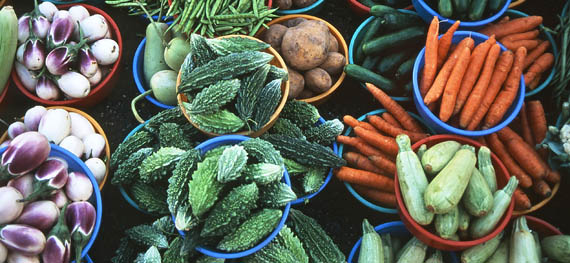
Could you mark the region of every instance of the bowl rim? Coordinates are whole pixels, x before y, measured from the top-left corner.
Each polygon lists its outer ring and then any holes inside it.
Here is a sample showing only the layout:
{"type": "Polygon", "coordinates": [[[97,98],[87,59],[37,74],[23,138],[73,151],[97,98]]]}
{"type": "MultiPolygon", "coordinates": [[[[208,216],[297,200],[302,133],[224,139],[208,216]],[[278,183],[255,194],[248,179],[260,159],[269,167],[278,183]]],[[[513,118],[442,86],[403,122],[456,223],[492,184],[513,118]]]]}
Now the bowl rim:
{"type": "MultiPolygon", "coordinates": [[[[551,224],[542,219],[532,216],[528,215],[524,215],[526,218],[528,223],[532,224],[533,225],[540,225],[540,226],[545,228],[552,233],[547,236],[553,235],[551,234],[553,233],[555,235],[562,235],[563,233],[557,228],[551,224]]],[[[543,234],[544,233],[539,233],[539,235],[543,234]]]]}
{"type": "MultiPolygon", "coordinates": [[[[466,22],[461,21],[459,26],[460,28],[479,27],[483,26],[496,20],[502,16],[509,7],[511,0],[506,0],[502,8],[491,16],[481,20],[473,21],[464,21],[466,22]]],[[[436,16],[438,17],[439,21],[446,24],[451,25],[457,21],[450,18],[443,17],[443,16],[433,9],[423,0],[412,0],[413,5],[416,10],[421,9],[425,10],[431,17],[436,16]]]]}
{"type": "Polygon", "coordinates": [[[6,96],[8,91],[8,89],[10,85],[10,83],[9,78],[8,78],[5,85],[3,90],[2,91],[1,93],[0,91],[0,106],[2,102],[6,96]]]}
{"type": "MultiPolygon", "coordinates": [[[[278,9],[276,10],[276,14],[281,15],[289,15],[306,13],[311,11],[321,5],[324,4],[324,0],[317,0],[312,4],[306,7],[302,8],[294,9],[290,9],[284,10],[278,9]]],[[[272,7],[270,4],[269,7],[272,7]]]]}
{"type": "MultiPolygon", "coordinates": [[[[442,246],[455,248],[456,250],[460,250],[480,244],[491,239],[500,233],[507,225],[510,221],[514,207],[514,198],[511,198],[510,204],[493,231],[482,237],[474,240],[462,241],[456,241],[444,239],[429,231],[425,227],[420,225],[411,217],[406,208],[402,198],[399,183],[394,184],[396,198],[398,206],[398,210],[401,220],[410,225],[413,230],[422,234],[416,235],[415,236],[428,239],[434,243],[442,246]]],[[[426,142],[439,142],[453,140],[463,144],[467,144],[473,146],[478,149],[484,145],[472,139],[458,135],[446,134],[436,135],[425,138],[413,144],[411,149],[415,152],[422,144],[426,144],[426,142]]],[[[501,160],[491,151],[491,158],[493,163],[495,163],[496,171],[500,169],[506,177],[506,181],[511,177],[501,160]]],[[[397,172],[394,176],[394,180],[398,181],[397,172]]]]}
{"type": "MultiPolygon", "coordinates": [[[[414,103],[419,111],[425,113],[430,121],[439,128],[445,130],[445,133],[450,133],[468,137],[478,137],[494,133],[504,128],[514,120],[520,111],[525,98],[526,87],[524,84],[524,77],[522,74],[519,88],[517,92],[517,96],[509,108],[513,110],[510,115],[505,115],[499,123],[492,127],[484,130],[475,130],[471,131],[454,127],[440,120],[425,104],[420,93],[418,79],[419,78],[420,64],[424,64],[425,45],[417,56],[414,64],[412,81],[413,79],[413,95],[414,103]]],[[[486,41],[489,37],[481,33],[470,31],[455,31],[454,36],[458,36],[464,38],[468,36],[474,38],[480,38],[486,41]]],[[[507,50],[503,45],[497,42],[501,48],[501,53],[507,50]]],[[[438,37],[441,38],[443,34],[438,37]]]]}
{"type": "Polygon", "coordinates": [[[120,64],[123,53],[123,45],[121,33],[119,27],[109,14],[102,10],[92,5],[81,3],[77,3],[73,4],[67,4],[57,5],[57,9],[67,9],[73,6],[78,5],[85,7],[89,12],[91,14],[101,14],[107,21],[112,35],[112,39],[116,41],[119,47],[119,55],[117,61],[112,66],[110,71],[95,87],[91,89],[89,94],[85,97],[66,100],[58,100],[54,101],[41,99],[31,92],[24,86],[16,72],[15,66],[11,72],[11,79],[19,90],[28,98],[38,103],[51,106],[61,106],[74,105],[86,101],[94,95],[101,92],[107,88],[113,88],[108,86],[113,78],[118,74],[120,64]]]}

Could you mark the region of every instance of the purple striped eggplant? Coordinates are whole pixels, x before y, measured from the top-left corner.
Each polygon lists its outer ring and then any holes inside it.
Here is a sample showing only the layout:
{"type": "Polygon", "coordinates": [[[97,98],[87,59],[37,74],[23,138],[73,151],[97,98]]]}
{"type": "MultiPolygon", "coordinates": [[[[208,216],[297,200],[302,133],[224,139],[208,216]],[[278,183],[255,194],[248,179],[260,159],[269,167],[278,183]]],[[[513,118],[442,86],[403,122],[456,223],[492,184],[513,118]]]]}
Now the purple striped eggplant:
{"type": "Polygon", "coordinates": [[[18,43],[23,43],[27,41],[30,36],[30,23],[31,19],[29,15],[24,15],[18,19],[18,43]]]}
{"type": "Polygon", "coordinates": [[[23,198],[25,198],[30,195],[33,190],[33,175],[31,174],[25,174],[27,175],[20,176],[16,178],[9,181],[7,185],[15,188],[22,194],[23,198]]]}
{"type": "Polygon", "coordinates": [[[42,118],[47,111],[46,107],[40,106],[34,106],[26,111],[24,118],[24,123],[27,129],[31,131],[37,131],[38,129],[39,124],[42,118]]]}
{"type": "Polygon", "coordinates": [[[13,139],[8,146],[2,156],[0,164],[0,181],[6,180],[16,176],[23,175],[32,171],[38,167],[48,158],[50,151],[50,146],[46,137],[37,132],[30,131],[21,134],[13,139]]]}
{"type": "Polygon", "coordinates": [[[86,77],[86,78],[90,78],[94,76],[97,72],[98,68],[98,64],[96,59],[93,55],[91,51],[88,47],[86,47],[79,50],[79,65],[80,73],[86,77]]]}
{"type": "Polygon", "coordinates": [[[43,263],[67,263],[70,261],[71,243],[71,237],[69,229],[66,223],[66,205],[62,209],[57,222],[55,226],[51,230],[47,236],[46,246],[42,254],[43,263]]]}
{"type": "Polygon", "coordinates": [[[88,202],[83,201],[81,202],[75,202],[69,205],[66,212],[66,218],[68,226],[71,230],[71,236],[72,244],[74,248],[75,256],[75,262],[81,262],[81,254],[84,247],[88,242],[93,232],[95,226],[96,220],[96,211],[92,204],[88,202]]]}
{"type": "Polygon", "coordinates": [[[58,11],[54,17],[49,31],[48,38],[48,45],[49,49],[64,45],[69,41],[74,31],[76,25],[75,25],[73,17],[71,16],[69,12],[64,12],[58,11]]]}
{"type": "Polygon", "coordinates": [[[54,49],[50,51],[45,60],[45,65],[49,72],[53,75],[57,75],[57,76],[65,74],[71,68],[72,64],[76,57],[76,53],[74,48],[70,45],[64,45],[54,49]]]}
{"type": "Polygon", "coordinates": [[[8,134],[9,138],[13,139],[19,135],[27,131],[26,127],[24,123],[20,121],[19,121],[12,123],[8,128],[8,134]]]}
{"type": "Polygon", "coordinates": [[[7,259],[7,263],[40,263],[40,259],[38,255],[30,256],[25,255],[18,253],[12,252],[8,255],[7,259]]]}
{"type": "Polygon", "coordinates": [[[27,41],[25,45],[23,57],[23,63],[26,68],[30,70],[40,70],[44,66],[45,56],[45,50],[44,45],[40,39],[35,38],[27,41]]]}
{"type": "Polygon", "coordinates": [[[40,254],[44,250],[46,241],[45,235],[39,230],[29,226],[17,224],[11,224],[0,227],[0,240],[9,250],[17,252],[26,255],[31,256],[40,254]]]}
{"type": "Polygon", "coordinates": [[[20,201],[33,201],[39,198],[47,198],[57,190],[62,189],[67,182],[68,178],[68,167],[67,163],[63,160],[59,158],[48,158],[43,164],[39,166],[34,175],[33,192],[27,197],[20,201]]]}
{"type": "Polygon", "coordinates": [[[56,207],[61,208],[63,207],[67,204],[69,200],[65,194],[64,190],[62,189],[63,190],[58,190],[48,198],[52,201],[58,206],[56,207]]]}
{"type": "Polygon", "coordinates": [[[50,30],[51,24],[49,20],[44,16],[39,16],[32,19],[32,27],[31,27],[33,34],[37,37],[41,39],[45,39],[47,35],[50,30]]]}
{"type": "Polygon", "coordinates": [[[35,91],[37,96],[42,99],[47,100],[58,100],[61,96],[61,92],[57,85],[50,79],[44,75],[44,76],[41,77],[36,85],[35,91]]]}
{"type": "Polygon", "coordinates": [[[48,231],[54,225],[58,218],[59,214],[59,210],[55,203],[51,201],[45,200],[37,201],[27,204],[24,208],[22,212],[14,223],[28,225],[36,228],[44,232],[48,231]]]}

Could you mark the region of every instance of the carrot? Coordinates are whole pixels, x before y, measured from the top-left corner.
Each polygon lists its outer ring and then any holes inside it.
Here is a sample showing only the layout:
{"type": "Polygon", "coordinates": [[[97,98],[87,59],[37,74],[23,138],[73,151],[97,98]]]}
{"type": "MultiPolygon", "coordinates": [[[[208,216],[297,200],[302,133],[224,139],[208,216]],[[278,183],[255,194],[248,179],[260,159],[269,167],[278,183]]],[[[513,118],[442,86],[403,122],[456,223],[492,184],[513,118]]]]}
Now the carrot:
{"type": "Polygon", "coordinates": [[[547,124],[544,109],[541,102],[537,100],[527,102],[527,113],[529,121],[530,127],[532,131],[534,138],[534,144],[540,144],[545,139],[547,131],[547,124]]]}
{"type": "Polygon", "coordinates": [[[520,119],[520,123],[522,136],[525,142],[529,144],[530,145],[534,145],[534,138],[528,121],[526,108],[526,104],[523,104],[519,115],[520,119]]]}
{"type": "Polygon", "coordinates": [[[497,135],[498,134],[493,133],[486,137],[486,140],[490,149],[496,154],[503,163],[509,172],[511,176],[515,176],[519,181],[519,186],[526,188],[530,187],[532,184],[532,180],[526,173],[515,161],[507,151],[505,147],[497,135]]]}
{"type": "Polygon", "coordinates": [[[537,38],[539,34],[539,30],[533,30],[529,31],[521,33],[517,33],[508,35],[500,39],[499,42],[503,43],[504,42],[509,42],[521,40],[530,40],[535,39],[537,38]]]}
{"type": "MultiPolygon", "coordinates": [[[[440,69],[443,64],[445,61],[448,55],[452,41],[453,36],[455,32],[459,26],[460,22],[458,19],[446,32],[439,40],[438,47],[437,52],[438,50],[437,61],[437,69],[440,69]]],[[[426,94],[422,94],[422,96],[424,95],[426,94]]]]}
{"type": "Polygon", "coordinates": [[[534,192],[546,198],[551,196],[552,191],[550,187],[544,180],[540,179],[534,181],[533,188],[534,192]]]}
{"type": "Polygon", "coordinates": [[[379,133],[371,131],[365,129],[360,127],[355,127],[354,131],[357,136],[361,138],[367,143],[391,156],[396,156],[398,152],[398,147],[395,139],[390,137],[384,136],[379,133]]]}
{"type": "MultiPolygon", "coordinates": [[[[464,104],[472,90],[480,74],[489,51],[496,41],[493,35],[488,40],[483,43],[476,46],[471,55],[470,62],[461,84],[456,100],[453,111],[453,116],[459,113],[464,104]]],[[[499,49],[495,58],[495,61],[498,56],[499,49]]],[[[490,75],[493,72],[489,72],[490,75]]]]}
{"type": "Polygon", "coordinates": [[[527,85],[526,86],[529,90],[533,90],[538,87],[538,86],[541,82],[542,74],[543,73],[539,74],[527,85]]]}
{"type": "Polygon", "coordinates": [[[491,106],[485,120],[483,127],[485,129],[495,126],[503,117],[506,112],[512,104],[517,95],[518,91],[520,87],[520,80],[522,72],[522,69],[527,52],[526,48],[522,47],[516,51],[512,69],[505,83],[505,87],[500,91],[495,100],[491,106]]]}
{"type": "Polygon", "coordinates": [[[358,185],[355,185],[357,184],[351,186],[360,194],[368,198],[369,198],[373,201],[381,204],[384,205],[392,207],[396,207],[396,198],[394,194],[388,193],[383,191],[379,191],[373,188],[366,187],[358,185]]]}
{"type": "Polygon", "coordinates": [[[523,137],[522,137],[515,132],[510,128],[509,127],[505,127],[497,132],[497,134],[501,140],[501,141],[505,142],[511,140],[515,140],[524,141],[523,137]]]}
{"type": "Polygon", "coordinates": [[[511,41],[505,42],[501,42],[507,49],[515,51],[516,50],[521,47],[525,47],[527,50],[531,50],[535,48],[539,45],[540,41],[538,40],[516,40],[518,41],[509,42],[511,41]]]}
{"type": "Polygon", "coordinates": [[[529,16],[515,19],[513,19],[507,22],[499,24],[491,25],[487,26],[478,32],[486,35],[489,36],[494,34],[498,40],[499,39],[510,34],[526,32],[535,28],[541,24],[543,20],[542,16],[529,16]]]}
{"type": "Polygon", "coordinates": [[[366,129],[374,131],[377,131],[376,128],[375,128],[371,125],[369,123],[360,121],[349,115],[345,115],[343,118],[343,121],[348,125],[353,128],[357,127],[355,126],[360,126],[366,129]]]}
{"type": "Polygon", "coordinates": [[[424,102],[427,106],[440,98],[444,90],[446,84],[453,69],[459,58],[461,52],[465,46],[469,47],[473,47],[474,43],[472,38],[468,37],[461,41],[456,49],[449,57],[439,72],[434,82],[427,93],[424,97],[424,102]]]}
{"type": "Polygon", "coordinates": [[[513,194],[513,197],[515,201],[515,210],[520,211],[526,210],[530,209],[532,205],[529,198],[528,197],[521,189],[517,187],[513,194]]]}
{"type": "Polygon", "coordinates": [[[559,183],[561,179],[560,173],[558,171],[550,170],[545,178],[546,181],[553,184],[559,183]]]}
{"type": "Polygon", "coordinates": [[[539,180],[543,178],[547,175],[548,171],[548,167],[533,148],[522,140],[512,139],[507,141],[503,141],[507,147],[507,149],[510,154],[525,171],[535,180],[539,180]]]}
{"type": "MultiPolygon", "coordinates": [[[[509,70],[512,63],[512,53],[506,52],[499,57],[500,51],[500,47],[498,44],[494,44],[491,48],[488,54],[480,77],[468,98],[460,114],[460,127],[464,128],[468,126],[472,120],[473,116],[480,113],[478,112],[483,110],[483,106],[482,103],[486,100],[492,100],[488,104],[489,106],[494,98],[486,98],[490,95],[487,89],[492,89],[491,91],[497,92],[506,77],[506,73],[509,70]]],[[[485,112],[481,113],[484,115],[487,112],[485,108],[485,112]]]]}
{"type": "Polygon", "coordinates": [[[366,143],[360,138],[338,135],[337,138],[338,143],[349,145],[357,150],[362,154],[367,156],[372,155],[382,155],[383,153],[372,146],[366,143]]]}
{"type": "Polygon", "coordinates": [[[485,146],[487,146],[487,142],[485,138],[486,137],[481,136],[483,137],[478,137],[476,140],[480,143],[485,146]]]}
{"type": "Polygon", "coordinates": [[[438,49],[438,43],[439,21],[437,17],[438,16],[434,16],[429,27],[427,34],[425,52],[425,66],[423,70],[423,74],[420,85],[420,91],[422,95],[425,95],[433,82],[437,71],[438,49]]]}
{"type": "Polygon", "coordinates": [[[456,99],[463,79],[468,66],[471,54],[469,47],[465,47],[462,51],[453,69],[445,86],[440,106],[439,117],[442,121],[447,122],[451,116],[454,110],[455,104],[456,99]]]}
{"type": "Polygon", "coordinates": [[[526,86],[540,74],[551,68],[554,62],[554,57],[552,53],[545,53],[538,58],[537,58],[524,75],[525,83],[526,86]]]}
{"type": "Polygon", "coordinates": [[[550,42],[548,41],[542,41],[536,48],[529,52],[529,53],[525,59],[523,70],[525,70],[539,57],[546,52],[546,51],[550,46],[550,42]]]}
{"type": "Polygon", "coordinates": [[[396,172],[396,166],[394,162],[381,156],[374,155],[368,157],[371,162],[378,168],[382,170],[391,177],[393,177],[396,172]]]}
{"type": "Polygon", "coordinates": [[[384,107],[387,111],[391,113],[394,118],[398,121],[405,130],[417,132],[423,132],[423,130],[417,121],[412,118],[405,110],[404,108],[391,98],[383,91],[372,84],[366,82],[366,86],[369,91],[384,107]]]}
{"type": "Polygon", "coordinates": [[[390,136],[395,137],[401,134],[407,134],[413,144],[416,142],[429,136],[424,133],[419,133],[407,131],[396,127],[392,125],[380,117],[375,115],[370,115],[366,117],[370,123],[377,129],[382,132],[390,136]]]}
{"type": "Polygon", "coordinates": [[[385,176],[378,174],[358,169],[351,168],[346,166],[344,166],[339,169],[335,171],[336,175],[339,180],[354,184],[370,187],[383,191],[394,193],[394,180],[385,176]]]}
{"type": "Polygon", "coordinates": [[[365,156],[359,153],[353,152],[347,152],[343,154],[343,158],[347,161],[347,163],[353,167],[371,172],[378,173],[382,173],[382,170],[378,168],[365,156]]]}
{"type": "Polygon", "coordinates": [[[385,113],[382,113],[381,117],[387,122],[398,128],[403,129],[403,128],[397,120],[388,112],[383,112],[385,113]]]}

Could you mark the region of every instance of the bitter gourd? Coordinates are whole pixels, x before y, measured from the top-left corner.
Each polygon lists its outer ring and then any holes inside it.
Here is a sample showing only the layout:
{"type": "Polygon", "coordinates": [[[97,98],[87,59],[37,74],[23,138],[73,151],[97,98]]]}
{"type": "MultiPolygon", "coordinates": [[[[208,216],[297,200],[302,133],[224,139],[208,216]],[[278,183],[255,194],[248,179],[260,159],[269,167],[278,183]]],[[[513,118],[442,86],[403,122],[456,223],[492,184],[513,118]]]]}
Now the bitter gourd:
{"type": "Polygon", "coordinates": [[[272,144],[262,139],[258,138],[254,138],[241,142],[239,145],[243,146],[250,156],[254,157],[259,162],[276,164],[277,165],[283,165],[283,159],[279,152],[275,148],[272,144]]]}
{"type": "Polygon", "coordinates": [[[130,155],[128,159],[118,165],[118,167],[115,171],[111,183],[115,185],[128,184],[132,183],[138,175],[138,168],[142,161],[153,153],[153,148],[142,148],[137,151],[131,155],[130,155]]]}
{"type": "Polygon", "coordinates": [[[197,67],[201,66],[205,64],[210,60],[215,58],[216,54],[211,48],[204,37],[197,34],[191,34],[190,39],[190,44],[191,48],[190,53],[186,57],[181,67],[181,78],[187,78],[189,73],[193,71],[197,67]]]}
{"type": "Polygon", "coordinates": [[[173,222],[171,216],[164,216],[152,222],[152,227],[158,230],[164,234],[167,235],[174,233],[175,233],[175,227],[173,222]]]}
{"type": "Polygon", "coordinates": [[[149,225],[139,225],[128,229],[125,233],[130,239],[135,241],[141,245],[150,246],[155,246],[159,248],[167,248],[169,244],[167,239],[165,235],[155,228],[149,225]]]}
{"type": "Polygon", "coordinates": [[[222,239],[218,245],[217,248],[223,251],[233,252],[248,249],[254,246],[262,239],[275,229],[279,222],[282,216],[282,211],[277,209],[268,209],[266,208],[252,215],[233,232],[222,239]]]}
{"type": "Polygon", "coordinates": [[[283,167],[281,166],[269,163],[257,163],[253,164],[247,165],[244,171],[244,178],[246,182],[254,182],[261,185],[265,185],[274,182],[278,181],[282,178],[283,174],[283,167]]]}
{"type": "Polygon", "coordinates": [[[136,182],[131,188],[132,197],[137,204],[144,210],[150,213],[156,213],[161,215],[169,213],[168,206],[166,202],[166,190],[161,187],[156,186],[152,186],[138,182],[136,182]]]}
{"type": "Polygon", "coordinates": [[[295,175],[305,173],[309,171],[309,168],[301,164],[290,159],[284,158],[284,163],[286,168],[289,175],[295,175]]]}
{"type": "Polygon", "coordinates": [[[259,190],[255,183],[239,186],[235,188],[223,199],[214,206],[206,219],[200,235],[205,237],[212,236],[220,236],[231,233],[237,226],[242,223],[244,219],[248,217],[252,210],[256,208],[257,201],[259,197],[259,190]]]}
{"type": "Polygon", "coordinates": [[[343,166],[347,163],[345,160],[337,156],[331,149],[316,143],[312,143],[307,141],[277,134],[267,134],[262,138],[273,144],[276,149],[286,158],[289,158],[302,164],[334,168],[343,166]]]}
{"type": "Polygon", "coordinates": [[[301,139],[305,139],[306,138],[301,129],[291,121],[287,119],[283,118],[278,118],[274,125],[273,125],[269,131],[271,133],[286,135],[295,138],[301,139]]]}
{"type": "Polygon", "coordinates": [[[224,263],[225,261],[225,259],[221,258],[217,258],[211,257],[204,255],[203,256],[199,258],[196,262],[197,263],[224,263]]]}
{"type": "Polygon", "coordinates": [[[176,123],[180,125],[188,124],[187,120],[182,113],[179,107],[175,107],[171,109],[164,110],[155,115],[147,121],[144,125],[144,130],[145,130],[157,136],[159,133],[159,128],[161,124],[166,123],[176,123]]]}
{"type": "Polygon", "coordinates": [[[152,246],[143,254],[139,254],[135,260],[134,263],[161,263],[161,257],[160,253],[157,248],[158,247],[152,246]]]}
{"type": "Polygon", "coordinates": [[[179,124],[175,123],[162,123],[159,128],[159,143],[161,147],[175,147],[180,149],[187,150],[193,148],[193,145],[187,140],[187,136],[183,132],[179,124]]]}
{"type": "Polygon", "coordinates": [[[234,99],[240,89],[240,83],[241,83],[239,79],[232,79],[230,80],[221,80],[201,90],[189,104],[185,104],[187,112],[191,114],[210,113],[215,112],[220,109],[234,99]]]}
{"type": "Polygon", "coordinates": [[[273,65],[271,65],[270,70],[267,76],[267,79],[271,81],[271,80],[280,79],[284,81],[287,81],[288,79],[288,73],[285,69],[277,67],[273,65]]]}
{"type": "Polygon", "coordinates": [[[183,244],[184,241],[182,237],[179,236],[170,242],[170,246],[168,248],[164,253],[162,258],[162,262],[167,263],[184,263],[189,262],[189,259],[185,257],[181,256],[180,252],[182,248],[183,244]]]}
{"type": "Polygon", "coordinates": [[[261,67],[254,73],[245,77],[241,84],[241,88],[239,89],[236,101],[236,109],[240,118],[245,122],[249,121],[252,116],[254,109],[259,97],[260,91],[264,86],[265,80],[269,71],[270,66],[267,64],[261,67]]]}
{"type": "Polygon", "coordinates": [[[221,134],[235,132],[244,126],[245,123],[236,115],[229,111],[225,109],[214,113],[206,114],[194,114],[190,116],[193,122],[198,125],[201,129],[209,132],[221,134]]]}
{"type": "Polygon", "coordinates": [[[130,157],[135,152],[142,148],[151,146],[152,142],[154,141],[154,137],[149,133],[143,130],[137,132],[128,138],[118,146],[114,153],[112,154],[110,164],[112,169],[116,168],[121,163],[130,157]]]}
{"type": "Polygon", "coordinates": [[[268,245],[249,257],[245,258],[245,263],[263,263],[267,262],[278,263],[308,263],[309,259],[301,242],[287,226],[284,226],[279,233],[279,235],[268,245]]]}
{"type": "Polygon", "coordinates": [[[223,56],[228,55],[232,53],[248,51],[260,51],[268,48],[270,45],[266,43],[259,41],[243,37],[230,37],[232,38],[216,39],[208,39],[206,40],[211,49],[219,55],[223,56]]]}
{"type": "Polygon", "coordinates": [[[288,119],[295,123],[298,127],[302,129],[306,129],[312,127],[317,122],[320,117],[320,115],[316,107],[312,105],[302,101],[294,100],[289,100],[285,105],[280,115],[280,117],[288,119]]]}
{"type": "Polygon", "coordinates": [[[218,198],[218,196],[224,186],[216,180],[218,158],[207,158],[198,165],[196,170],[192,175],[192,179],[189,183],[189,199],[192,209],[193,214],[198,217],[200,217],[212,207],[218,198]]]}
{"type": "Polygon", "coordinates": [[[253,116],[254,130],[258,130],[268,123],[270,119],[278,105],[282,95],[281,88],[282,81],[278,79],[270,82],[260,91],[259,98],[254,109],[253,116]]]}
{"type": "Polygon", "coordinates": [[[139,167],[139,175],[142,182],[147,183],[152,183],[164,178],[168,176],[173,169],[176,164],[176,161],[186,152],[183,150],[178,148],[172,147],[163,147],[146,158],[143,161],[139,167]]]}
{"type": "Polygon", "coordinates": [[[226,183],[232,181],[236,179],[241,175],[242,171],[246,166],[248,159],[247,153],[243,147],[244,146],[234,145],[224,150],[218,161],[217,180],[222,183],[226,183]]]}
{"type": "Polygon", "coordinates": [[[335,141],[336,137],[340,135],[344,129],[344,125],[337,119],[329,120],[324,123],[314,127],[312,127],[304,131],[304,135],[308,141],[317,143],[323,145],[329,145],[335,141]]]}
{"type": "Polygon", "coordinates": [[[175,168],[172,173],[172,176],[168,179],[167,202],[171,214],[175,214],[179,207],[183,202],[187,201],[188,195],[188,183],[193,172],[196,168],[197,164],[200,160],[200,154],[199,150],[193,149],[183,154],[180,159],[177,163],[175,168]]]}
{"type": "Polygon", "coordinates": [[[115,250],[115,255],[109,260],[113,263],[118,263],[133,262],[137,255],[136,256],[137,250],[137,246],[136,246],[134,241],[130,240],[127,236],[125,236],[120,239],[119,243],[119,247],[115,250]]]}
{"type": "Polygon", "coordinates": [[[282,182],[275,182],[270,184],[269,184],[264,187],[260,190],[261,194],[260,201],[263,206],[272,208],[276,208],[284,206],[288,203],[292,201],[297,199],[296,195],[293,191],[290,186],[282,182]]]}
{"type": "Polygon", "coordinates": [[[204,154],[204,159],[207,158],[218,158],[222,155],[224,150],[232,146],[228,145],[222,145],[208,151],[204,154]]]}
{"type": "Polygon", "coordinates": [[[324,183],[324,182],[326,175],[327,168],[319,167],[313,167],[302,177],[301,181],[301,185],[303,190],[305,194],[310,194],[316,192],[324,183]]]}

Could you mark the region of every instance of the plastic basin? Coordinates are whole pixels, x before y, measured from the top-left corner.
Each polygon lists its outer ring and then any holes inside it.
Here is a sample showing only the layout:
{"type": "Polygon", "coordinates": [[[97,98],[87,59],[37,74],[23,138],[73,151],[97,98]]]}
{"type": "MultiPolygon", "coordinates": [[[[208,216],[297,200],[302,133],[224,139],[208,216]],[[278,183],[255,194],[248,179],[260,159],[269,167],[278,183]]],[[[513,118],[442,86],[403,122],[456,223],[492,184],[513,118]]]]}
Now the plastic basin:
{"type": "MultiPolygon", "coordinates": [[[[312,4],[308,6],[303,8],[291,9],[286,10],[278,9],[275,13],[279,15],[283,15],[302,14],[315,14],[319,12],[323,7],[325,0],[317,0],[312,4]]],[[[275,8],[277,7],[272,7],[275,8]]]]}
{"type": "MultiPolygon", "coordinates": [[[[350,8],[354,11],[353,12],[360,16],[362,16],[369,15],[370,11],[370,8],[365,5],[364,5],[357,0],[347,0],[348,3],[350,8]]],[[[411,5],[408,6],[403,9],[410,10],[414,7],[411,5]]]]}
{"type": "MultiPolygon", "coordinates": [[[[457,21],[452,19],[443,17],[423,0],[411,0],[414,8],[422,18],[422,19],[428,23],[430,23],[435,15],[437,16],[440,22],[440,29],[447,29],[457,21]]],[[[499,11],[491,16],[479,21],[472,21],[460,22],[459,29],[468,30],[475,30],[479,29],[492,22],[496,20],[503,15],[508,8],[512,0],[506,0],[504,4],[499,11]]]]}

